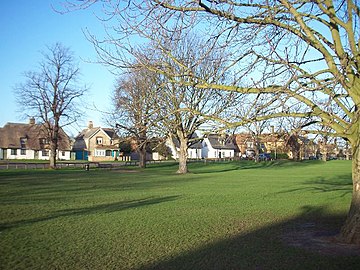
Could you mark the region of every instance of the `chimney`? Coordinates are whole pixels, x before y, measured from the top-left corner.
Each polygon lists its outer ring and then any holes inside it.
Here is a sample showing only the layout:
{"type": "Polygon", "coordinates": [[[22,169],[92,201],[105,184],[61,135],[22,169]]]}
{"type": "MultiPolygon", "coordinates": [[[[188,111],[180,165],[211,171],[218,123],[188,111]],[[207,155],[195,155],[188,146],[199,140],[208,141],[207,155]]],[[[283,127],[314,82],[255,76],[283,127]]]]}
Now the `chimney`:
{"type": "Polygon", "coordinates": [[[36,124],[35,123],[35,118],[33,117],[32,116],[29,120],[29,124],[32,125],[36,124]]]}
{"type": "Polygon", "coordinates": [[[93,127],[93,123],[94,122],[90,121],[88,123],[88,129],[92,129],[93,127]]]}
{"type": "Polygon", "coordinates": [[[274,126],[273,125],[269,128],[271,128],[271,133],[274,134],[275,133],[274,130],[274,126]]]}

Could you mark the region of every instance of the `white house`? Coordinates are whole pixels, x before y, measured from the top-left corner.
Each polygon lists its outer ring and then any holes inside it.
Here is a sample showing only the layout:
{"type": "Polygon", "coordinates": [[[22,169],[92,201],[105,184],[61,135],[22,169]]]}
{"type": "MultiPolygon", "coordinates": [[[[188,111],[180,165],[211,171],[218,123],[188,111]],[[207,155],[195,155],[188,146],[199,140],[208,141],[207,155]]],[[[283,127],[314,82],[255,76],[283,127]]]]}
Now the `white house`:
{"type": "MultiPolygon", "coordinates": [[[[50,150],[49,140],[48,140],[45,126],[41,124],[35,124],[34,118],[31,118],[28,124],[20,123],[6,123],[4,127],[0,128],[0,159],[36,159],[49,160],[50,150]]],[[[71,140],[61,128],[59,132],[57,158],[60,160],[71,160],[71,140]]]]}
{"type": "MultiPolygon", "coordinates": [[[[202,145],[200,140],[196,134],[194,133],[191,139],[191,143],[189,147],[187,152],[189,160],[190,159],[201,159],[202,157],[202,145]]],[[[179,145],[179,141],[175,139],[170,139],[170,137],[167,141],[166,145],[171,149],[172,158],[177,159],[179,158],[179,152],[180,150],[179,145]]]]}
{"type": "Polygon", "coordinates": [[[236,147],[233,142],[231,137],[227,135],[211,134],[207,134],[204,138],[202,142],[202,158],[208,158],[212,159],[217,158],[233,158],[234,156],[236,147]]]}

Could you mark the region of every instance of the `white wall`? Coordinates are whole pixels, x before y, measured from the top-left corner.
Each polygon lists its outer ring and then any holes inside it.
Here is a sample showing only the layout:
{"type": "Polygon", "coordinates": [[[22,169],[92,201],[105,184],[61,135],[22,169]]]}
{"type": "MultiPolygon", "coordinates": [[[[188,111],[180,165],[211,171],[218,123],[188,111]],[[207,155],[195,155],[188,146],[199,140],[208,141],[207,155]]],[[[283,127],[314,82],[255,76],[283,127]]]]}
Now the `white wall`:
{"type": "MultiPolygon", "coordinates": [[[[196,149],[188,148],[187,153],[188,154],[188,158],[193,159],[201,159],[202,157],[202,149],[196,149]]],[[[175,148],[173,144],[167,144],[167,145],[171,150],[171,155],[173,159],[178,159],[179,157],[179,148],[175,148]]]]}
{"type": "Polygon", "coordinates": [[[189,148],[188,151],[188,158],[193,159],[200,159],[202,156],[202,149],[193,149],[189,148]]]}
{"type": "Polygon", "coordinates": [[[38,159],[41,160],[49,160],[50,154],[50,150],[48,151],[48,155],[43,156],[43,151],[41,150],[39,151],[38,152],[38,159]]]}
{"type": "Polygon", "coordinates": [[[151,159],[154,160],[165,160],[166,158],[161,155],[157,152],[153,152],[151,155],[151,159]]]}
{"type": "Polygon", "coordinates": [[[71,160],[71,151],[58,151],[57,159],[62,160],[71,160]]]}
{"type": "Polygon", "coordinates": [[[230,158],[234,157],[234,150],[232,149],[214,149],[211,145],[208,138],[205,138],[203,142],[202,157],[205,158],[219,158],[220,155],[219,154],[221,151],[221,158],[230,158]]]}
{"type": "Polygon", "coordinates": [[[32,150],[26,149],[25,155],[21,155],[21,149],[16,149],[16,155],[12,155],[11,153],[12,151],[11,149],[7,149],[6,151],[7,155],[6,154],[6,159],[34,159],[34,152],[36,151],[32,150]]]}
{"type": "MultiPolygon", "coordinates": [[[[21,149],[16,149],[16,155],[12,155],[11,153],[11,149],[6,149],[6,157],[3,158],[10,159],[35,159],[35,150],[27,149],[26,150],[25,155],[21,155],[21,149]]],[[[57,159],[64,160],[71,160],[71,151],[58,151],[57,159]]],[[[43,160],[49,160],[50,152],[49,150],[49,156],[43,156],[41,151],[42,150],[38,151],[38,159],[43,160]]],[[[0,159],[3,157],[4,151],[3,149],[0,149],[0,159]]]]}

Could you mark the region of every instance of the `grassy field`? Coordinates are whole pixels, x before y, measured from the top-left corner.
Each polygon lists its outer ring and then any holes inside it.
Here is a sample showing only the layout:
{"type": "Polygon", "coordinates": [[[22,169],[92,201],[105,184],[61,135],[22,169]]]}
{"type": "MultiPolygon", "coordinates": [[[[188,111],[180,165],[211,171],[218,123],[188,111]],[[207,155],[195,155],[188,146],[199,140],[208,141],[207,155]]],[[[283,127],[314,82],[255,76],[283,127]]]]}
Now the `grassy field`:
{"type": "Polygon", "coordinates": [[[322,253],[288,244],[296,242],[291,237],[309,229],[326,228],[330,234],[336,232],[344,219],[351,198],[351,161],[332,161],[325,163],[317,161],[293,163],[284,161],[263,163],[242,162],[190,165],[191,174],[185,175],[175,175],[176,165],[166,164],[154,165],[144,170],[58,170],[0,171],[0,269],[225,269],[359,269],[360,256],[338,255],[322,253]]]}

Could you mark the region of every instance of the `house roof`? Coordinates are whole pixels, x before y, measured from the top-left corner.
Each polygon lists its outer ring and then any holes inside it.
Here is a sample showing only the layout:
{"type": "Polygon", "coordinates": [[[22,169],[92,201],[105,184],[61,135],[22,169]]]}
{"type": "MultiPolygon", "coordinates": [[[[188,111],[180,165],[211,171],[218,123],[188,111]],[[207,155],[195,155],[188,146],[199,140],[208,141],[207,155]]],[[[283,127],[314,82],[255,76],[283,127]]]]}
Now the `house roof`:
{"type": "MultiPolygon", "coordinates": [[[[4,127],[0,128],[0,147],[5,149],[14,148],[18,149],[21,148],[21,138],[25,139],[25,149],[40,150],[48,147],[41,144],[40,141],[41,138],[46,138],[47,134],[45,126],[42,124],[35,124],[13,123],[6,123],[4,127]]],[[[58,144],[58,150],[71,150],[71,143],[69,138],[65,132],[60,128],[58,144]]]]}
{"type": "Polygon", "coordinates": [[[119,138],[114,129],[108,128],[94,127],[92,128],[87,128],[81,131],[76,138],[81,137],[85,139],[92,138],[90,137],[94,136],[97,132],[102,131],[111,139],[119,138]]]}
{"type": "Polygon", "coordinates": [[[80,132],[76,137],[75,140],[73,147],[73,150],[83,150],[87,148],[85,141],[85,140],[90,138],[97,134],[98,132],[103,131],[107,137],[108,136],[111,139],[119,139],[119,137],[116,133],[114,129],[109,128],[93,127],[88,127],[80,132]]]}
{"type": "Polygon", "coordinates": [[[235,143],[239,146],[246,144],[248,142],[255,142],[255,137],[262,143],[272,143],[284,141],[283,135],[282,134],[274,133],[276,134],[270,133],[266,133],[258,135],[259,136],[254,136],[248,133],[239,133],[241,134],[236,134],[234,135],[235,143]]]}
{"type": "MultiPolygon", "coordinates": [[[[191,138],[190,140],[190,144],[189,149],[200,149],[202,148],[202,144],[201,142],[202,140],[194,133],[193,133],[191,138]]],[[[179,141],[175,138],[173,138],[173,142],[176,148],[179,148],[180,146],[180,145],[179,141]]]]}
{"type": "Polygon", "coordinates": [[[237,149],[233,142],[232,138],[231,137],[227,135],[223,136],[218,134],[208,134],[207,137],[211,145],[214,149],[222,149],[235,150],[237,149]]]}
{"type": "Polygon", "coordinates": [[[102,128],[102,130],[112,139],[116,139],[120,137],[116,134],[116,133],[114,129],[108,128],[102,128]]]}

